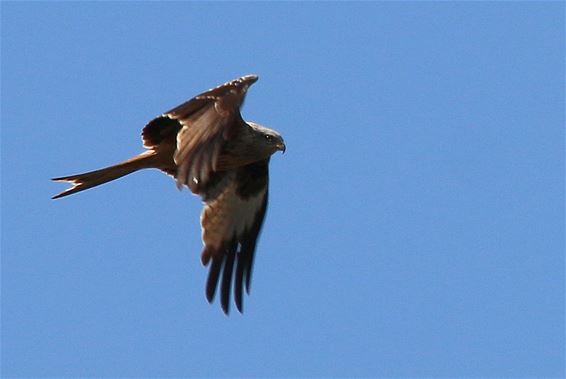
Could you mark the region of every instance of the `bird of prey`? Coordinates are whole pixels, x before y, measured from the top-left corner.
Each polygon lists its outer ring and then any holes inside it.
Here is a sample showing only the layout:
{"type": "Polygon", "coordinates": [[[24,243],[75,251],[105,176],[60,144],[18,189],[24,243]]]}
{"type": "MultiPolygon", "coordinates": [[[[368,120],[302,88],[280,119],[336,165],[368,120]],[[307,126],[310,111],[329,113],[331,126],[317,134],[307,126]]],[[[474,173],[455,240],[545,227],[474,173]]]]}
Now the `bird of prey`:
{"type": "Polygon", "coordinates": [[[234,299],[238,310],[242,312],[242,299],[243,287],[249,294],[252,268],[258,235],[265,215],[268,198],[268,166],[271,155],[278,151],[284,152],[286,147],[283,139],[279,133],[256,123],[244,121],[240,112],[247,90],[259,78],[254,75],[247,75],[220,85],[195,97],[150,121],[143,129],[141,135],[144,146],[147,150],[136,156],[113,166],[81,174],[55,178],[51,180],[69,182],[74,186],[53,197],[55,199],[85,190],[116,179],[141,169],[157,168],[174,177],[178,188],[186,186],[195,194],[201,196],[204,206],[201,214],[202,238],[204,246],[201,256],[202,265],[210,267],[206,287],[206,298],[211,303],[220,282],[221,308],[228,315],[232,282],[234,287],[234,299]]]}

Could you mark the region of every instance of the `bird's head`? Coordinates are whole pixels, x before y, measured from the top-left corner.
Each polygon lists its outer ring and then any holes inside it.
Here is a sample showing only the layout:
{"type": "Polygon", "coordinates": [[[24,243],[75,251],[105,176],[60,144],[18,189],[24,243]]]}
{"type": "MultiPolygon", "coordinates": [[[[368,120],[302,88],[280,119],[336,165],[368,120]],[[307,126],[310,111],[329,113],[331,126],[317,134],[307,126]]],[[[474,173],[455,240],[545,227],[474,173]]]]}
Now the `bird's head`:
{"type": "Polygon", "coordinates": [[[266,153],[267,157],[271,155],[278,151],[285,152],[286,148],[284,141],[282,137],[279,133],[274,130],[268,128],[253,122],[247,122],[254,132],[254,145],[261,150],[266,153]]]}

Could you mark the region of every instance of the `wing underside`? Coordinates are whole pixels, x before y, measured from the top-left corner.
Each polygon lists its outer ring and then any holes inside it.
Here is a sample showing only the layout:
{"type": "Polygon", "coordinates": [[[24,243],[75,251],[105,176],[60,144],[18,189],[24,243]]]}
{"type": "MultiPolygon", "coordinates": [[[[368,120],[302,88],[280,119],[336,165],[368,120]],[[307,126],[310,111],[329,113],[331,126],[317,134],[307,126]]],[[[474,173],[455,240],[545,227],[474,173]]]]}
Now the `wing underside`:
{"type": "Polygon", "coordinates": [[[211,186],[202,194],[205,204],[201,217],[204,247],[201,258],[204,265],[211,265],[206,287],[206,297],[210,303],[213,299],[220,283],[220,302],[225,313],[229,313],[229,308],[231,288],[233,283],[235,304],[238,310],[242,313],[243,307],[242,295],[244,287],[249,294],[254,256],[257,240],[266,211],[268,195],[268,176],[267,161],[262,161],[235,170],[222,173],[216,173],[211,186]]]}

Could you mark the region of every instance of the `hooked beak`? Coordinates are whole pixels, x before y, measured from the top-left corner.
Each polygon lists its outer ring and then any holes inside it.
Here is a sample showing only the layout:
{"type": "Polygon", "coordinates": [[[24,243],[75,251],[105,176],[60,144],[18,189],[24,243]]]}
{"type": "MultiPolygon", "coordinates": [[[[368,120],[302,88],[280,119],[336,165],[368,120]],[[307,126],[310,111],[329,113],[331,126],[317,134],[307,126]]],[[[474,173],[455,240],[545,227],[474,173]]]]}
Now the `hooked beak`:
{"type": "Polygon", "coordinates": [[[279,142],[276,146],[278,150],[282,151],[283,155],[284,154],[286,150],[286,146],[284,142],[279,142]]]}

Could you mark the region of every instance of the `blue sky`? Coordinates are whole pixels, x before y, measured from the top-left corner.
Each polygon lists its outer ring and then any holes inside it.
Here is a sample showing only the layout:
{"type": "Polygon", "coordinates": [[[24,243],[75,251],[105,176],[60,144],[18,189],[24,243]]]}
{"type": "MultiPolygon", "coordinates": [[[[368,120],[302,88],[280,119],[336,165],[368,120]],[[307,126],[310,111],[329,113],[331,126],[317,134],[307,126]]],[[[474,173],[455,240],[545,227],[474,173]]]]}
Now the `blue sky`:
{"type": "Polygon", "coordinates": [[[2,2],[2,374],[6,377],[361,377],[564,377],[564,203],[564,2],[419,2],[297,3],[2,2]],[[140,172],[110,184],[54,202],[49,198],[66,187],[48,178],[94,169],[123,160],[141,151],[140,130],[147,121],[205,89],[250,72],[261,76],[248,94],[243,117],[277,129],[287,141],[287,153],[272,158],[269,209],[257,251],[251,296],[245,298],[245,314],[223,315],[217,302],[209,306],[204,297],[205,268],[200,265],[200,200],[157,171],[140,172]]]}

